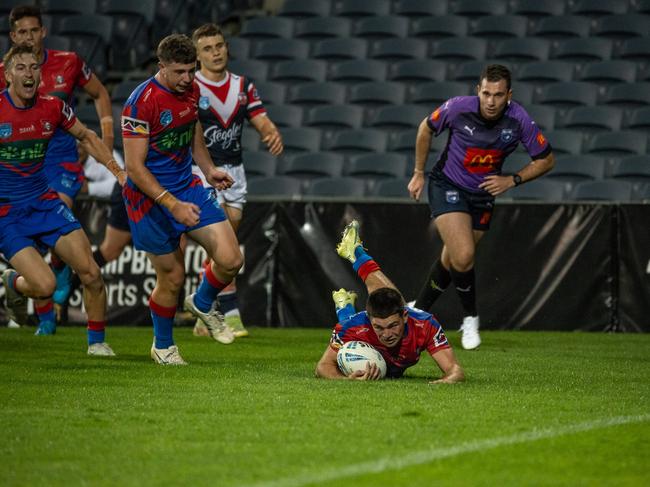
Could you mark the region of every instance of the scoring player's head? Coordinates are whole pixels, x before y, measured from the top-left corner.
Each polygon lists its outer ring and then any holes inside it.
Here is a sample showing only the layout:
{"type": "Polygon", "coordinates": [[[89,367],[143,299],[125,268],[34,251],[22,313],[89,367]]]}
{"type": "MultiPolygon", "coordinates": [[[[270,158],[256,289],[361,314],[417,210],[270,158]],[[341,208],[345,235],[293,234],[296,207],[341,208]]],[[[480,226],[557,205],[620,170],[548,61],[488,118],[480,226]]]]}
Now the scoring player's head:
{"type": "Polygon", "coordinates": [[[220,27],[213,23],[209,23],[201,26],[193,32],[192,39],[197,51],[197,55],[201,68],[216,73],[221,73],[225,72],[228,61],[228,47],[220,27]]]}
{"type": "Polygon", "coordinates": [[[511,74],[508,68],[502,65],[496,64],[492,64],[486,66],[481,73],[477,91],[479,97],[480,111],[483,118],[490,120],[494,120],[501,117],[512,97],[511,82],[511,74]]]}
{"type": "Polygon", "coordinates": [[[5,55],[3,59],[5,70],[5,78],[12,98],[16,101],[20,100],[22,105],[29,104],[31,100],[35,97],[40,80],[40,65],[32,47],[26,44],[21,44],[12,47],[5,55]]]}
{"type": "Polygon", "coordinates": [[[32,5],[15,6],[11,11],[9,16],[10,38],[13,44],[26,44],[34,48],[34,53],[39,56],[43,48],[43,40],[46,35],[46,28],[43,26],[41,12],[39,8],[32,5]]]}
{"type": "Polygon", "coordinates": [[[179,93],[183,93],[189,89],[193,83],[196,64],[196,50],[190,38],[185,35],[179,34],[172,34],[162,39],[158,45],[156,53],[159,61],[160,81],[171,91],[179,93]]]}
{"type": "Polygon", "coordinates": [[[366,306],[366,311],[371,322],[373,329],[381,343],[389,347],[397,345],[403,336],[407,312],[404,299],[400,292],[392,288],[380,288],[370,293],[366,306]]]}

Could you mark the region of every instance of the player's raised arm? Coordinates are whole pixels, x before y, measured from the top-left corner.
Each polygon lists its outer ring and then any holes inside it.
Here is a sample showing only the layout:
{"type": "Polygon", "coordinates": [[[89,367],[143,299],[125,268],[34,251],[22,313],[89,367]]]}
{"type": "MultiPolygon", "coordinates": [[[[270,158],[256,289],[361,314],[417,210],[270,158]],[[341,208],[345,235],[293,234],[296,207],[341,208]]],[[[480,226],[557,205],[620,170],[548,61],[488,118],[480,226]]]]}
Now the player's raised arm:
{"type": "Polygon", "coordinates": [[[92,74],[90,79],[83,87],[84,91],[94,100],[95,108],[100,122],[102,142],[111,150],[113,149],[114,141],[112,109],[110,97],[108,91],[95,74],[92,74]]]}
{"type": "Polygon", "coordinates": [[[78,140],[82,149],[92,156],[99,162],[105,166],[117,179],[121,185],[124,185],[126,178],[126,173],[117,163],[113,157],[111,150],[102,141],[93,130],[89,129],[77,119],[74,124],[67,131],[78,140]]]}

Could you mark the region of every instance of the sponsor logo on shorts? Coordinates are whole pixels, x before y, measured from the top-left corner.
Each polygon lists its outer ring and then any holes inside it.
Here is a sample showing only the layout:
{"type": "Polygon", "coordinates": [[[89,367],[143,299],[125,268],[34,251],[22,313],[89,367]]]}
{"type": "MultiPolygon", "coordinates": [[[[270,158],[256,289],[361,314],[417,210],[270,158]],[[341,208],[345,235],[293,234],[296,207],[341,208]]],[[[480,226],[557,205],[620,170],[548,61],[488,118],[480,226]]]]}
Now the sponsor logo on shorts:
{"type": "Polygon", "coordinates": [[[446,202],[452,204],[456,204],[460,201],[459,192],[456,190],[447,190],[445,194],[446,202]]]}
{"type": "Polygon", "coordinates": [[[70,222],[74,222],[75,218],[69,208],[63,204],[62,204],[57,211],[57,213],[64,217],[64,218],[70,222]]]}

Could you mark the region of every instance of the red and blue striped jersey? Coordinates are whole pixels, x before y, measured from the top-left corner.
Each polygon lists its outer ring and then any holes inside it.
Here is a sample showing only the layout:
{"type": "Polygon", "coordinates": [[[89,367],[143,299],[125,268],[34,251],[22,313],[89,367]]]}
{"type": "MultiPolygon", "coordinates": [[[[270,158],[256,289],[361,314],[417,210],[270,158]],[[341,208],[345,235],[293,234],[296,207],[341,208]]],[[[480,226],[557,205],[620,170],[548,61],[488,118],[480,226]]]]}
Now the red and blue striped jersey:
{"type": "Polygon", "coordinates": [[[191,149],[196,123],[198,119],[198,106],[199,90],[195,83],[183,94],[173,92],[162,86],[156,79],[152,77],[137,87],[127,100],[122,113],[122,133],[124,138],[148,138],[149,144],[145,165],[157,180],[161,186],[173,193],[189,187],[193,178],[191,167],[192,163],[192,153],[191,149]]]}
{"type": "Polygon", "coordinates": [[[48,191],[48,182],[43,167],[46,152],[55,132],[59,128],[66,130],[72,127],[76,121],[76,117],[70,106],[60,99],[49,96],[37,95],[34,105],[24,108],[15,107],[6,89],[0,93],[0,182],[0,201],[18,204],[40,197],[48,191]]]}

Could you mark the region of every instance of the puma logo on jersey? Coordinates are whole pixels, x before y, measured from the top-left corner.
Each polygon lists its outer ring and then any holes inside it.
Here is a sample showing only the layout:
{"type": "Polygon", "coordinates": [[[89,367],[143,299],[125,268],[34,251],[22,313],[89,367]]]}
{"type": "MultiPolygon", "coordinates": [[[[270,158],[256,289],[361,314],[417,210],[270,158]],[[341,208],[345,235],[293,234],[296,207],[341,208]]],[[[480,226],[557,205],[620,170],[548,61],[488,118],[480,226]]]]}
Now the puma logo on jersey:
{"type": "Polygon", "coordinates": [[[471,128],[467,125],[466,124],[463,128],[469,132],[472,137],[473,135],[473,133],[476,128],[477,127],[473,127],[471,128]]]}

